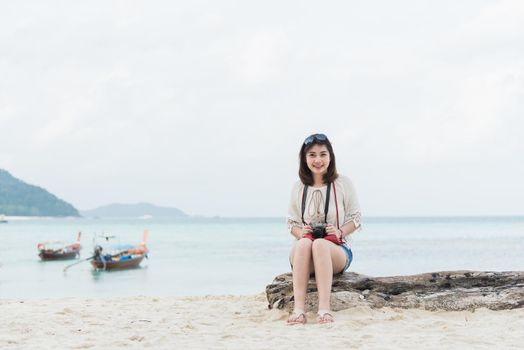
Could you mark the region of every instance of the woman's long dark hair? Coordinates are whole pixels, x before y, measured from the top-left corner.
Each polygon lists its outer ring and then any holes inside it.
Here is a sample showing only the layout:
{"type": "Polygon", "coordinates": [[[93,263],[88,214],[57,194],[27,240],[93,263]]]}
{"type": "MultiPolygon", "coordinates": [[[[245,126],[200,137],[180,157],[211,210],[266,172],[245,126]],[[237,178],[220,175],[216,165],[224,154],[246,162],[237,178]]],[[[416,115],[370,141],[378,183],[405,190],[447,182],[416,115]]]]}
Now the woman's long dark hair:
{"type": "Polygon", "coordinates": [[[305,140],[312,138],[314,140],[307,144],[305,142],[303,143],[299,153],[300,166],[299,169],[299,176],[303,184],[310,186],[313,186],[314,183],[313,176],[310,170],[307,165],[306,158],[307,152],[315,145],[325,145],[329,153],[330,157],[330,163],[327,170],[326,174],[324,174],[323,179],[324,184],[326,184],[334,182],[338,176],[336,165],[335,156],[332,145],[327,137],[323,140],[318,140],[313,134],[305,140]]]}

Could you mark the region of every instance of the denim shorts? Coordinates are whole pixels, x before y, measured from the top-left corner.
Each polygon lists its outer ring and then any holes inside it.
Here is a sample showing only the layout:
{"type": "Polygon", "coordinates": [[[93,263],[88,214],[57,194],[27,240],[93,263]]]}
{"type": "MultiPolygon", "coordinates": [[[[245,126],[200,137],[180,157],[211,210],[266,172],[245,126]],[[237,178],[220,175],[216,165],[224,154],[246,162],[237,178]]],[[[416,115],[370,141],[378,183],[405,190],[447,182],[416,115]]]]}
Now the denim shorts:
{"type": "MultiPolygon", "coordinates": [[[[345,244],[341,244],[340,246],[343,250],[346,255],[346,263],[343,269],[340,273],[342,273],[346,271],[349,267],[350,266],[353,259],[353,254],[350,247],[345,244]]],[[[293,266],[290,262],[291,269],[293,269],[293,266]]]]}
{"type": "Polygon", "coordinates": [[[346,271],[349,267],[353,259],[353,254],[350,248],[350,247],[345,244],[341,244],[340,247],[342,247],[343,250],[347,257],[346,263],[343,270],[342,269],[342,273],[346,271]]]}

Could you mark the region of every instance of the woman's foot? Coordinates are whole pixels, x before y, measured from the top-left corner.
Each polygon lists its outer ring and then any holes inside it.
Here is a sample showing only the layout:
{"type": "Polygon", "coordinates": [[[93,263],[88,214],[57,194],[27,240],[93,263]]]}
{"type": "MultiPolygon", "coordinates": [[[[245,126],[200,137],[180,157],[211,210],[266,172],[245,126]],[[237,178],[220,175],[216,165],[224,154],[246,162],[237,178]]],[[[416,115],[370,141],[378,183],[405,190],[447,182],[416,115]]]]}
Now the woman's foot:
{"type": "Polygon", "coordinates": [[[334,318],[330,310],[319,310],[318,312],[317,323],[322,324],[328,323],[332,323],[334,322],[334,318]]]}
{"type": "Polygon", "coordinates": [[[307,320],[305,315],[304,310],[294,310],[290,315],[287,321],[288,326],[289,325],[300,324],[305,324],[307,320]]]}

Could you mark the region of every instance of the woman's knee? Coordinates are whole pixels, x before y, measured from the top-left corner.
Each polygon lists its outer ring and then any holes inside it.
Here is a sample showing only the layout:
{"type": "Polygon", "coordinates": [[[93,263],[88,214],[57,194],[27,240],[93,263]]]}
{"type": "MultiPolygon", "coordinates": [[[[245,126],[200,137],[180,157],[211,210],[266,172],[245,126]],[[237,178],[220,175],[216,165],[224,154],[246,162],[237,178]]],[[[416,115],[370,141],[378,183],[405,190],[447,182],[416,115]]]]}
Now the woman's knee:
{"type": "Polygon", "coordinates": [[[332,243],[327,240],[323,239],[317,239],[312,242],[312,249],[313,253],[328,252],[329,252],[330,246],[332,243]]]}
{"type": "Polygon", "coordinates": [[[312,241],[306,238],[302,238],[297,242],[296,243],[292,250],[290,254],[290,263],[293,264],[294,259],[299,256],[308,258],[312,255],[311,254],[312,241]]]}
{"type": "Polygon", "coordinates": [[[296,251],[312,250],[311,249],[312,245],[313,243],[314,242],[307,238],[301,238],[296,244],[295,249],[296,247],[296,251]]]}

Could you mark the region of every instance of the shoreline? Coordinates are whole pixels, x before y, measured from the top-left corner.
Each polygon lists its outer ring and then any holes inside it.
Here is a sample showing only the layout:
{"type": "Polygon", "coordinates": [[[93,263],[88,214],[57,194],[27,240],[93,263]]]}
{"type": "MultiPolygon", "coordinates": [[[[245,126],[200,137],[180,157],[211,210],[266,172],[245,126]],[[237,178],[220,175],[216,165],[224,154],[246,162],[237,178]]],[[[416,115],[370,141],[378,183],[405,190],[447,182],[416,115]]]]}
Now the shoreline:
{"type": "Polygon", "coordinates": [[[135,297],[84,298],[72,297],[56,299],[0,299],[0,310],[4,316],[0,320],[0,347],[4,349],[38,348],[43,349],[91,349],[138,348],[172,349],[177,348],[200,349],[270,349],[345,347],[360,349],[386,348],[390,349],[423,348],[518,348],[524,341],[524,309],[493,311],[486,309],[478,309],[474,311],[429,311],[414,309],[372,309],[361,306],[333,313],[337,323],[324,325],[316,324],[315,312],[308,312],[306,325],[289,326],[285,324],[288,314],[281,310],[268,310],[265,293],[245,296],[135,297]]]}
{"type": "Polygon", "coordinates": [[[43,220],[51,220],[60,219],[65,220],[78,219],[83,217],[69,216],[60,217],[48,216],[10,216],[4,215],[4,219],[8,221],[8,222],[13,221],[22,221],[43,220]]]}
{"type": "MultiPolygon", "coordinates": [[[[12,216],[0,213],[5,219],[14,221],[27,220],[56,219],[87,219],[100,220],[109,219],[130,219],[151,220],[159,219],[163,220],[167,219],[180,220],[227,220],[249,220],[278,221],[280,222],[285,221],[286,217],[270,216],[262,216],[258,217],[250,216],[215,216],[189,215],[185,217],[153,216],[155,215],[123,216],[32,216],[12,216]]],[[[391,216],[385,215],[368,215],[365,217],[366,221],[376,222],[391,221],[417,221],[430,223],[434,221],[440,221],[445,220],[453,222],[456,221],[476,221],[480,220],[495,221],[515,220],[520,221],[524,220],[524,214],[502,214],[500,215],[395,215],[391,216]]]]}

